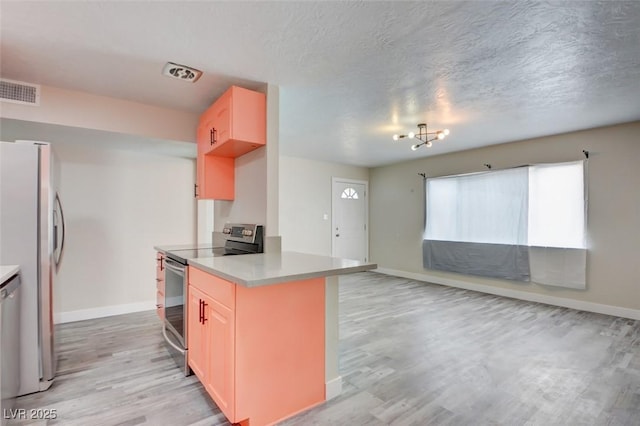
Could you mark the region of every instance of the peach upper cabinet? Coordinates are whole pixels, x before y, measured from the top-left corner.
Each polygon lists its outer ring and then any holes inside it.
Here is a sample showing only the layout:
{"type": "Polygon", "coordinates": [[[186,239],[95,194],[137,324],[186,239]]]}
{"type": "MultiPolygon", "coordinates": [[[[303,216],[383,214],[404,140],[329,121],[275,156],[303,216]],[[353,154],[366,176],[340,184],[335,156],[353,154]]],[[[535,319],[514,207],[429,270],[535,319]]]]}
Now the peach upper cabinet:
{"type": "Polygon", "coordinates": [[[199,142],[198,147],[198,153],[196,166],[197,170],[197,177],[193,195],[198,199],[233,200],[235,196],[235,158],[221,157],[213,155],[200,153],[201,149],[199,142]]]}
{"type": "Polygon", "coordinates": [[[200,199],[211,199],[234,200],[234,159],[266,144],[266,98],[265,94],[253,91],[236,86],[232,86],[219,98],[202,114],[197,131],[198,154],[197,169],[197,182],[195,190],[196,197],[200,199]]]}
{"type": "Polygon", "coordinates": [[[203,138],[205,154],[213,154],[217,156],[235,158],[262,146],[266,144],[266,96],[261,93],[235,86],[231,86],[215,103],[205,111],[200,120],[201,128],[198,136],[203,138]]]}

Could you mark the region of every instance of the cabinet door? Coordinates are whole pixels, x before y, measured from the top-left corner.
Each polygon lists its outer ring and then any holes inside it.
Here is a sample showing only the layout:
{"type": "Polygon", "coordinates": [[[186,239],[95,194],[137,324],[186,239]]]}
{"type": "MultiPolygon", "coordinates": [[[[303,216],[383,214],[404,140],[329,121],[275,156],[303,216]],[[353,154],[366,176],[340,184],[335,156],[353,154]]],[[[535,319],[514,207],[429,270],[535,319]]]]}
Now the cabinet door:
{"type": "Polygon", "coordinates": [[[196,189],[197,193],[196,199],[233,200],[235,196],[235,158],[220,157],[210,154],[203,154],[198,156],[197,164],[198,174],[201,178],[196,189]]]}
{"type": "Polygon", "coordinates": [[[164,281],[165,277],[164,262],[164,256],[161,252],[157,252],[156,257],[156,278],[164,281]]]}
{"type": "Polygon", "coordinates": [[[203,116],[198,127],[197,136],[197,160],[196,164],[197,174],[196,185],[194,189],[194,196],[198,199],[233,200],[235,195],[235,160],[232,158],[215,156],[217,155],[210,154],[213,145],[211,145],[213,124],[209,115],[216,112],[207,111],[203,116]]]}
{"type": "Polygon", "coordinates": [[[222,157],[206,153],[209,148],[207,139],[198,138],[198,150],[196,166],[197,172],[196,186],[194,189],[194,196],[198,199],[233,200],[235,195],[235,162],[234,158],[222,157]]]}
{"type": "Polygon", "coordinates": [[[231,136],[231,113],[232,91],[228,90],[209,108],[200,121],[204,126],[202,133],[202,139],[209,141],[204,145],[206,154],[227,142],[231,136]]]}
{"type": "Polygon", "coordinates": [[[202,116],[200,122],[211,128],[213,143],[207,146],[206,153],[212,153],[219,157],[226,157],[235,158],[266,144],[266,98],[264,94],[232,85],[202,116]]]}
{"type": "Polygon", "coordinates": [[[163,321],[165,317],[164,310],[164,293],[163,293],[158,290],[156,296],[157,296],[156,311],[158,316],[161,321],[163,321]]]}
{"type": "Polygon", "coordinates": [[[188,340],[188,364],[201,382],[206,383],[207,373],[208,375],[206,362],[208,348],[209,350],[208,336],[206,324],[202,324],[202,307],[201,303],[205,297],[202,293],[189,284],[188,291],[187,332],[188,340]]]}
{"type": "Polygon", "coordinates": [[[207,327],[209,349],[208,358],[208,374],[204,381],[205,387],[223,413],[232,423],[236,421],[235,414],[235,319],[233,310],[211,298],[205,296],[205,323],[207,327]]]}
{"type": "Polygon", "coordinates": [[[198,153],[196,163],[196,182],[194,186],[194,197],[199,200],[202,199],[206,199],[203,194],[203,191],[205,187],[205,172],[204,155],[198,153]]]}
{"type": "Polygon", "coordinates": [[[157,302],[156,305],[157,310],[157,314],[160,320],[164,320],[164,303],[165,281],[164,256],[162,253],[158,252],[156,256],[156,297],[157,302]]]}
{"type": "Polygon", "coordinates": [[[214,148],[227,142],[231,137],[231,124],[232,91],[228,89],[216,102],[216,107],[211,118],[213,126],[212,126],[215,130],[215,135],[214,148]]]}
{"type": "Polygon", "coordinates": [[[194,196],[198,199],[206,198],[203,196],[205,189],[206,182],[205,173],[205,159],[204,154],[206,150],[206,146],[207,141],[206,137],[207,129],[207,123],[201,121],[198,127],[196,136],[197,146],[196,176],[196,184],[194,190],[194,196]]]}

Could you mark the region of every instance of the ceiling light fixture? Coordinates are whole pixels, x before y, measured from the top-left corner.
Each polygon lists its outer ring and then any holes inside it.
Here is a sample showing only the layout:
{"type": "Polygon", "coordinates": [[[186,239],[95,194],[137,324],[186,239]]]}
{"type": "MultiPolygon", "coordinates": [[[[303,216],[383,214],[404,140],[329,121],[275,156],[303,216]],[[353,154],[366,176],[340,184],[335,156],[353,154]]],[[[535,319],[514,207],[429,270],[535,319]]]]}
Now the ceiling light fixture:
{"type": "Polygon", "coordinates": [[[441,140],[450,134],[449,129],[440,130],[433,132],[428,132],[426,123],[421,123],[417,125],[419,131],[417,134],[413,132],[409,132],[408,134],[394,134],[392,139],[396,141],[403,138],[416,138],[422,142],[412,145],[411,149],[415,151],[422,146],[431,147],[434,140],[441,140]]]}

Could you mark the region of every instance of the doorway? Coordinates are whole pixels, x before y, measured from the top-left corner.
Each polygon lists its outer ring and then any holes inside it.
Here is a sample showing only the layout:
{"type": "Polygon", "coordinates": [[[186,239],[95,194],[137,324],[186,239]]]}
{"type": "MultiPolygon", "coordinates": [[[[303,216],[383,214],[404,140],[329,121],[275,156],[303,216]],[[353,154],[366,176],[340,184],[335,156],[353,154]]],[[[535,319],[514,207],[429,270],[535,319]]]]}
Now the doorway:
{"type": "Polygon", "coordinates": [[[368,182],[341,178],[332,178],[332,256],[337,257],[358,260],[364,262],[368,261],[368,182]]]}

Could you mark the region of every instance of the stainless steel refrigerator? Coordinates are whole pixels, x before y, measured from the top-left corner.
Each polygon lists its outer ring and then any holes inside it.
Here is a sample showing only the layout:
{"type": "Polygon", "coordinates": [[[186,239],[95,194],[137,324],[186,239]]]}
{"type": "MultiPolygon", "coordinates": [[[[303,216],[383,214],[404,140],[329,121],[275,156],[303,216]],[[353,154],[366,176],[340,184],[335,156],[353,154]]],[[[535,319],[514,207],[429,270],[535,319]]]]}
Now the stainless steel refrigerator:
{"type": "Polygon", "coordinates": [[[53,307],[53,289],[64,246],[64,218],[57,191],[59,171],[51,145],[46,143],[29,141],[0,142],[0,265],[19,265],[21,278],[20,347],[20,384],[18,396],[48,389],[54,378],[57,364],[54,340],[53,307]]]}

